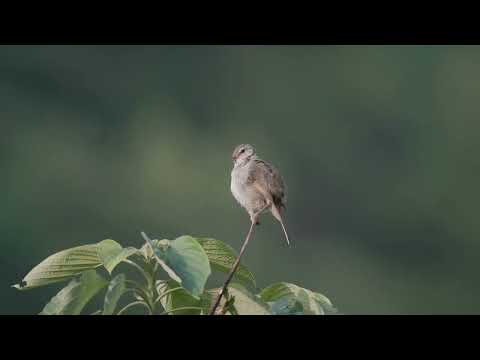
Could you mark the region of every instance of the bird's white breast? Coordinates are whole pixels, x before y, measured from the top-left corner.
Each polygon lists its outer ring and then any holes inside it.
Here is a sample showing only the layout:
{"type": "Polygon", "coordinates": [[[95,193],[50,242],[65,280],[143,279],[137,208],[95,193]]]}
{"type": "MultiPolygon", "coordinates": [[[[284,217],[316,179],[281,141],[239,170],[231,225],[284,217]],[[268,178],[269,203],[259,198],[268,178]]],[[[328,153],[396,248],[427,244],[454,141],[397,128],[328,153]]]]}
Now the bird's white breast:
{"type": "Polygon", "coordinates": [[[239,167],[234,167],[231,173],[231,191],[236,200],[243,206],[245,207],[246,187],[246,178],[243,173],[245,172],[239,167]]]}
{"type": "Polygon", "coordinates": [[[231,173],[231,191],[233,195],[240,205],[248,211],[255,210],[259,205],[259,201],[261,202],[263,197],[258,192],[248,181],[249,171],[249,163],[244,166],[238,166],[233,169],[231,173]]]}

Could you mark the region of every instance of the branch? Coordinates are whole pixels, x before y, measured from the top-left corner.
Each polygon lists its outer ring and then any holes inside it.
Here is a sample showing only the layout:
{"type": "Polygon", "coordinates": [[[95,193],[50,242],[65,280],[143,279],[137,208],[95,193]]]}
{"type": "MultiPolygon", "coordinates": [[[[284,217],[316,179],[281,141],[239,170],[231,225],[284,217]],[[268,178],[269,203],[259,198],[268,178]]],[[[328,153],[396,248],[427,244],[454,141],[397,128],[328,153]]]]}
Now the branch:
{"type": "Polygon", "coordinates": [[[253,219],[248,233],[240,251],[239,255],[231,269],[229,274],[214,304],[209,313],[209,315],[214,315],[217,308],[220,302],[222,297],[226,291],[226,290],[236,271],[240,263],[240,259],[245,251],[249,241],[251,237],[256,223],[256,219],[253,219]]]}

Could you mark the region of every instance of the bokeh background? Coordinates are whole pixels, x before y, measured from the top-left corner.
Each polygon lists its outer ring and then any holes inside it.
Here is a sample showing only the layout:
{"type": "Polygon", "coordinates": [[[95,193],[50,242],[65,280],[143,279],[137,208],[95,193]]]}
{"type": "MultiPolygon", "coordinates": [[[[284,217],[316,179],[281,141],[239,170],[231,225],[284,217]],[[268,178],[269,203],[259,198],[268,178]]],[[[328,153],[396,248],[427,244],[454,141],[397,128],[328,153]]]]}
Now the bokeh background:
{"type": "Polygon", "coordinates": [[[294,245],[288,249],[277,222],[265,215],[243,260],[255,274],[260,287],[279,281],[291,282],[326,294],[344,314],[463,314],[480,312],[480,241],[478,184],[480,179],[480,46],[190,46],[100,45],[4,46],[0,47],[0,192],[0,313],[5,314],[37,314],[57,290],[54,286],[21,293],[9,286],[20,281],[32,267],[51,254],[66,248],[111,238],[126,246],[142,246],[141,230],[153,237],[172,239],[184,234],[219,238],[239,250],[250,221],[230,194],[231,151],[238,143],[254,143],[260,155],[278,167],[288,184],[287,222],[294,245]]]}

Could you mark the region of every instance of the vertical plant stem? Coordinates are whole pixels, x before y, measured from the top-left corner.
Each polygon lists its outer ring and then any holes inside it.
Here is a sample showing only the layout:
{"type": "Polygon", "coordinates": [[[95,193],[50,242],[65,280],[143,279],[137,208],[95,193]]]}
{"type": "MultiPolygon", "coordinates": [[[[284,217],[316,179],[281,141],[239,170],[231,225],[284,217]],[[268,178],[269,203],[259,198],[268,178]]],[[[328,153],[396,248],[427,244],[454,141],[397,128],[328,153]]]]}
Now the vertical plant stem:
{"type": "Polygon", "coordinates": [[[246,249],[247,246],[253,233],[254,228],[256,223],[256,219],[257,218],[253,219],[249,230],[241,249],[239,255],[231,269],[226,281],[225,282],[210,311],[208,315],[214,315],[217,308],[220,302],[222,297],[226,291],[226,290],[236,271],[240,263],[241,258],[246,249]]]}

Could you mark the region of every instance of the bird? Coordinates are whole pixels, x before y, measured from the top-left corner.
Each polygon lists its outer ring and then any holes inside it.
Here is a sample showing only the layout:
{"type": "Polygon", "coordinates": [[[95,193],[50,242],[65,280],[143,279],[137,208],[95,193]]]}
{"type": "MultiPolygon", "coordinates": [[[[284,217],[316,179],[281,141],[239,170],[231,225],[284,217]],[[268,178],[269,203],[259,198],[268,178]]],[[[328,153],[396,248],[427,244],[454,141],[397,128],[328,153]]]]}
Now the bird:
{"type": "Polygon", "coordinates": [[[231,190],[232,194],[239,204],[246,210],[250,217],[252,224],[259,225],[258,218],[263,211],[269,210],[274,217],[279,221],[283,230],[288,245],[290,245],[290,238],[285,226],[282,216],[282,212],[286,209],[286,189],[284,181],[278,170],[273,165],[257,156],[254,146],[247,144],[237,145],[232,154],[233,168],[231,174],[231,190]]]}

